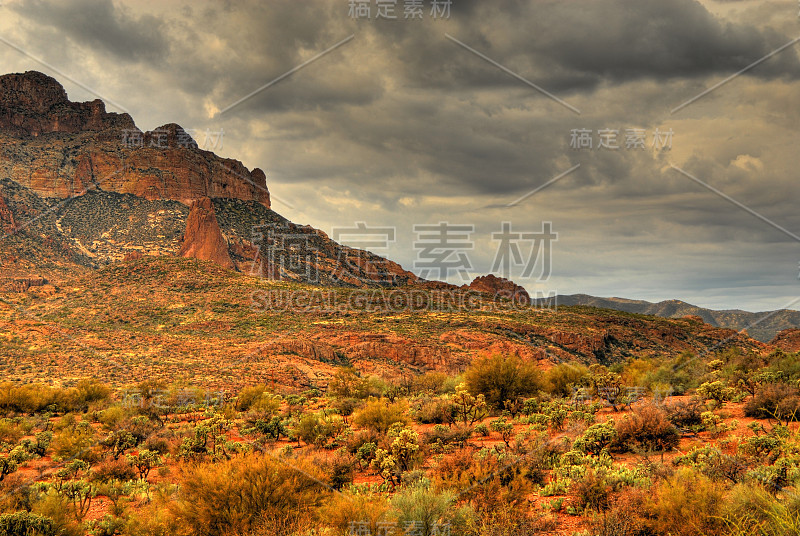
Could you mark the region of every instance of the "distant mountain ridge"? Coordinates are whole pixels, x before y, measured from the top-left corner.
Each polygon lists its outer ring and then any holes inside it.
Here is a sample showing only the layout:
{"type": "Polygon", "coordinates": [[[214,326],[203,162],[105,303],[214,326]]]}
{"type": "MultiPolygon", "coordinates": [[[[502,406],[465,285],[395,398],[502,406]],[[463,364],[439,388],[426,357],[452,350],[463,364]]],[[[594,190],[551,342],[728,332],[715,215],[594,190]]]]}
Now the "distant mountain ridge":
{"type": "Polygon", "coordinates": [[[750,312],[742,310],[714,310],[701,307],[679,300],[666,300],[657,303],[616,297],[598,297],[585,294],[575,294],[571,295],[558,295],[557,302],[559,306],[589,306],[670,318],[678,318],[686,316],[697,316],[710,325],[739,331],[746,329],[750,336],[763,342],[771,342],[782,330],[800,328],[800,311],[786,310],[758,312],[750,312]]]}

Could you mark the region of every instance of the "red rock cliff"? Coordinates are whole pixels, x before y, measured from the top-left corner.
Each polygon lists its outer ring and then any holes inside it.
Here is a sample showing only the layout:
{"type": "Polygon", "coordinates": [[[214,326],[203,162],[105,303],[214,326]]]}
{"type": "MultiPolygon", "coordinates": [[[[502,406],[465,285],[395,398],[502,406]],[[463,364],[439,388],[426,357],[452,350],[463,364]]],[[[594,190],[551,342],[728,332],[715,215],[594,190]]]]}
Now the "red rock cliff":
{"type": "Polygon", "coordinates": [[[250,172],[240,161],[221,158],[208,151],[201,150],[179,125],[168,124],[145,134],[138,129],[128,114],[107,113],[101,100],[77,104],[69,101],[63,87],[54,79],[41,73],[30,71],[25,73],[0,76],[0,173],[44,196],[61,198],[81,194],[91,187],[121,193],[130,193],[150,199],[170,199],[189,204],[194,200],[206,197],[251,200],[270,207],[270,199],[264,172],[257,168],[250,172]]]}

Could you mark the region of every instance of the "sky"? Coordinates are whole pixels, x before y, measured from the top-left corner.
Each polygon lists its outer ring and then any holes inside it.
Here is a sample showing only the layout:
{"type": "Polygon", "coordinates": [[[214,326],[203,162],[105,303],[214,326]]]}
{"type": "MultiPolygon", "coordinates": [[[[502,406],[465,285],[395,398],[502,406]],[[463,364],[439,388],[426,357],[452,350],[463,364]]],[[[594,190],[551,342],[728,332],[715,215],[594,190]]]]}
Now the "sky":
{"type": "Polygon", "coordinates": [[[265,170],[275,210],[295,222],[312,225],[354,246],[361,244],[353,229],[360,222],[382,239],[369,248],[418,273],[433,262],[429,277],[443,276],[457,284],[490,272],[510,277],[535,296],[581,293],[656,301],[673,298],[715,309],[769,310],[800,305],[800,213],[797,209],[800,98],[800,6],[796,0],[509,0],[440,2],[434,13],[431,0],[396,2],[393,11],[368,1],[369,15],[351,11],[350,0],[191,1],[5,0],[0,5],[0,60],[3,72],[43,71],[61,81],[73,101],[105,99],[109,111],[128,112],[143,131],[174,122],[195,133],[200,143],[213,141],[216,153],[265,170]],[[426,225],[447,229],[433,236],[426,225]],[[540,238],[548,227],[557,239],[540,238]]]}

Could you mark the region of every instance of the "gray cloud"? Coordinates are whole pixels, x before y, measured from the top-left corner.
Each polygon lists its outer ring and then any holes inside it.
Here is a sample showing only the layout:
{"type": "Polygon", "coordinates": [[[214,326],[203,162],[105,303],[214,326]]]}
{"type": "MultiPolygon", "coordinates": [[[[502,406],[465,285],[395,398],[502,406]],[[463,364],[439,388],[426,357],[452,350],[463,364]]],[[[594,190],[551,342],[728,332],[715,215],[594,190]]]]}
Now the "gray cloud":
{"type": "Polygon", "coordinates": [[[67,3],[44,0],[31,0],[26,2],[11,3],[8,7],[28,22],[58,30],[62,36],[99,54],[107,54],[120,60],[131,61],[147,60],[155,63],[170,53],[169,46],[168,31],[163,21],[154,16],[146,14],[134,16],[118,5],[113,4],[111,0],[74,0],[67,3]]]}

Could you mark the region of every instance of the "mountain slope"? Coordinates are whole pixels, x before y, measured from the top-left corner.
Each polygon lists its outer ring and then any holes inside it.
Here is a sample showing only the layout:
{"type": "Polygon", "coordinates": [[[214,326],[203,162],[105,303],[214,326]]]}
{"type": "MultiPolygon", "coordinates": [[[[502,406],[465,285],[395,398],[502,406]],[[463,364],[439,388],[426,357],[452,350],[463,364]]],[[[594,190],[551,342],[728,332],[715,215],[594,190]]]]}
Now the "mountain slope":
{"type": "Polygon", "coordinates": [[[669,300],[656,303],[640,300],[633,300],[622,298],[604,298],[581,294],[558,296],[558,306],[587,306],[618,310],[633,313],[659,316],[669,318],[678,318],[686,316],[697,316],[710,325],[739,331],[745,329],[753,338],[765,342],[772,340],[780,331],[800,327],[800,311],[787,310],[758,312],[751,312],[740,310],[713,310],[700,307],[678,300],[669,300]]]}
{"type": "Polygon", "coordinates": [[[632,356],[672,357],[686,351],[698,354],[711,349],[736,347],[760,353],[770,348],[734,331],[715,328],[694,319],[663,319],[607,310],[578,308],[536,309],[465,289],[427,289],[419,286],[388,289],[361,289],[341,287],[317,287],[294,282],[266,280],[223,269],[213,263],[162,256],[130,260],[74,276],[56,288],[31,290],[24,294],[6,294],[0,302],[0,339],[0,374],[17,380],[69,382],[91,374],[119,386],[148,377],[228,389],[261,381],[301,387],[322,386],[341,365],[351,365],[366,374],[380,374],[391,378],[428,370],[459,372],[478,355],[497,353],[519,356],[539,362],[544,369],[560,361],[613,363],[632,356]]]}

